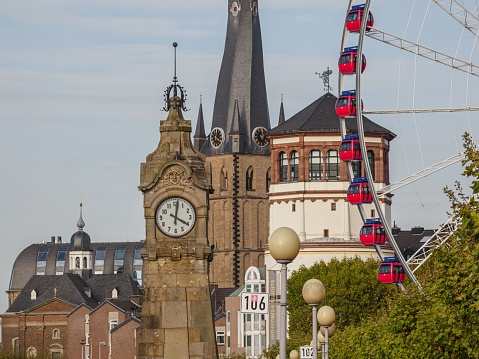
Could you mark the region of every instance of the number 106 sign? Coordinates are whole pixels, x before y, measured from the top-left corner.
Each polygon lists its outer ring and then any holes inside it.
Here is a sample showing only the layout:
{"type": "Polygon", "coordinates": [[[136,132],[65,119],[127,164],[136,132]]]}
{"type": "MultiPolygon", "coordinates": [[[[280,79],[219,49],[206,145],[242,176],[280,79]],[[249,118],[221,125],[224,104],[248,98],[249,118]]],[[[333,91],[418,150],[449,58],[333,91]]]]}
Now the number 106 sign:
{"type": "Polygon", "coordinates": [[[268,293],[259,293],[243,292],[241,295],[241,312],[244,313],[265,314],[268,313],[269,302],[268,299],[268,293]]]}

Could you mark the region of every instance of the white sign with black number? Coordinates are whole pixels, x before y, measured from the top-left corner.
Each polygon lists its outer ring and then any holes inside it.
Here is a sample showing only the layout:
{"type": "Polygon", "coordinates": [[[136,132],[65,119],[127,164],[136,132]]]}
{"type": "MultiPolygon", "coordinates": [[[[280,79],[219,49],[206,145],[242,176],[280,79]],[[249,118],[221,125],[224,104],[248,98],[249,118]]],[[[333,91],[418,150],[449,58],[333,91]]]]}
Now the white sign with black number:
{"type": "Polygon", "coordinates": [[[261,293],[243,292],[241,295],[241,313],[265,314],[269,313],[268,312],[269,306],[269,293],[261,293]]]}
{"type": "Polygon", "coordinates": [[[300,349],[300,359],[312,359],[313,357],[313,347],[311,346],[301,346],[300,349]]]}

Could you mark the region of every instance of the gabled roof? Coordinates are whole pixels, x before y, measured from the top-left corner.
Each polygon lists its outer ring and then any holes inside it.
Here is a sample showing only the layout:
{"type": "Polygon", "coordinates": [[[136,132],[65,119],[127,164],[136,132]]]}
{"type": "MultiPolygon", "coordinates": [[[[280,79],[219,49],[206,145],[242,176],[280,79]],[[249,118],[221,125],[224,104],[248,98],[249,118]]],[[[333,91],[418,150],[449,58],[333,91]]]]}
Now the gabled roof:
{"type": "Polygon", "coordinates": [[[141,322],[137,317],[131,316],[129,318],[124,321],[120,324],[114,327],[110,332],[113,333],[113,332],[118,330],[124,326],[132,321],[139,325],[141,322]]]}
{"type": "MultiPolygon", "coordinates": [[[[272,136],[282,134],[304,132],[340,132],[340,122],[335,110],[335,105],[337,97],[329,93],[327,93],[318,99],[283,123],[267,132],[267,136],[272,136]]],[[[386,134],[393,138],[397,136],[394,133],[363,116],[364,133],[371,133],[386,134]]],[[[357,132],[357,123],[356,119],[346,119],[347,132],[357,132]]]]}

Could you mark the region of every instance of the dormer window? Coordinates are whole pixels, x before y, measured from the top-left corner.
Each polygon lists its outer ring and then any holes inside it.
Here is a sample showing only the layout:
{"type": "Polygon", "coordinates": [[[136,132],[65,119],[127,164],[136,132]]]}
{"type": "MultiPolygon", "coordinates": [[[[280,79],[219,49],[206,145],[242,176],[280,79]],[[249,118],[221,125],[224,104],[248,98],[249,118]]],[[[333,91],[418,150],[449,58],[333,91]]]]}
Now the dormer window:
{"type": "Polygon", "coordinates": [[[37,293],[35,289],[34,288],[31,292],[31,300],[36,300],[37,298],[37,293]]]}
{"type": "Polygon", "coordinates": [[[112,291],[112,299],[117,299],[118,297],[118,291],[115,287],[112,291]]]}

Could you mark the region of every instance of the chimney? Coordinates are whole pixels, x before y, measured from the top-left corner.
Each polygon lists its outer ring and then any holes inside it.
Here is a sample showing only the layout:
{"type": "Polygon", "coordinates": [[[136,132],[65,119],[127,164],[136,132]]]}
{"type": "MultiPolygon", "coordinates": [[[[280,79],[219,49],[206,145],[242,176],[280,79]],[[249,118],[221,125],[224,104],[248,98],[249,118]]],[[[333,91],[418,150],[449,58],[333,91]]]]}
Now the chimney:
{"type": "Polygon", "coordinates": [[[51,243],[55,243],[55,236],[51,236],[51,243]]]}

